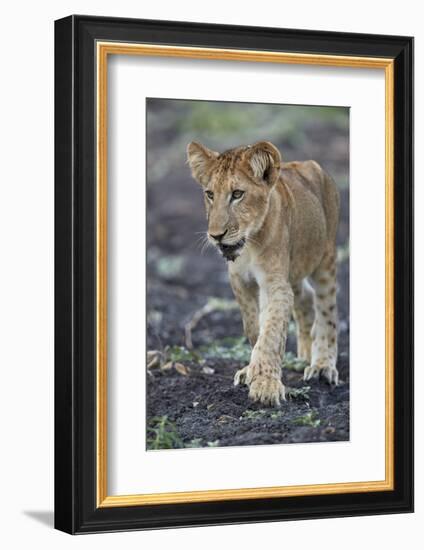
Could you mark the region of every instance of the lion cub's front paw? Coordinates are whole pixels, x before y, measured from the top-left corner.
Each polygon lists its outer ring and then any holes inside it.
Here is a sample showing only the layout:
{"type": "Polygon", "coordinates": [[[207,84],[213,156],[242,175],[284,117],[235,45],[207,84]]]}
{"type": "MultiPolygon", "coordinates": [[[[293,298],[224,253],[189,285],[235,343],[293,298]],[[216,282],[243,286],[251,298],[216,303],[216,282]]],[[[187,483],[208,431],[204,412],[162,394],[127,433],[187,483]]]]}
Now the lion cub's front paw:
{"type": "Polygon", "coordinates": [[[249,387],[249,397],[254,401],[259,401],[265,405],[274,406],[280,406],[280,400],[285,400],[285,388],[280,379],[267,376],[260,376],[253,380],[249,387]]]}
{"type": "Polygon", "coordinates": [[[328,383],[332,385],[339,385],[339,375],[336,367],[328,366],[322,366],[312,365],[314,366],[309,366],[305,368],[304,373],[304,380],[306,381],[316,376],[325,378],[328,383]]]}
{"type": "Polygon", "coordinates": [[[259,365],[251,364],[236,372],[234,379],[234,385],[245,384],[249,386],[249,397],[254,401],[259,401],[265,405],[276,406],[280,406],[280,400],[285,400],[285,388],[280,379],[280,369],[270,369],[264,368],[259,365]]]}

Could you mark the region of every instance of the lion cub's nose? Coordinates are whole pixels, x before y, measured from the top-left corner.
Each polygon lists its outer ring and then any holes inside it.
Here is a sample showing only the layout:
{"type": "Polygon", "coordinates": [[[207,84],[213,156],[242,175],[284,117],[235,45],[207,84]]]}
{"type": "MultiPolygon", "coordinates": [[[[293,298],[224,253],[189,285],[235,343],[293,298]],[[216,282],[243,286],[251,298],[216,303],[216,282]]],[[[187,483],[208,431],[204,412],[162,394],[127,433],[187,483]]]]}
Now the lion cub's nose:
{"type": "Polygon", "coordinates": [[[224,233],[218,234],[213,234],[209,233],[210,237],[217,241],[217,242],[221,242],[221,241],[226,234],[227,233],[227,229],[224,233]]]}

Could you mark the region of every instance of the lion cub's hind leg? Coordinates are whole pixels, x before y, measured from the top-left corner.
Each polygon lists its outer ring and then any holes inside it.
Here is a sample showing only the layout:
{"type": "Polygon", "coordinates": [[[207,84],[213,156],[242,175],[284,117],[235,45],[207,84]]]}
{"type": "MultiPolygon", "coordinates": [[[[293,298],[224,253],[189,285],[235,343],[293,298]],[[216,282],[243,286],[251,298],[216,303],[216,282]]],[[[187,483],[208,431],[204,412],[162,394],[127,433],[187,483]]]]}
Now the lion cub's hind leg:
{"type": "Polygon", "coordinates": [[[294,297],[293,314],[296,323],[297,333],[297,354],[298,358],[305,361],[310,364],[311,362],[312,340],[312,329],[315,318],[314,301],[314,291],[305,278],[298,284],[293,286],[294,297]]]}
{"type": "Polygon", "coordinates": [[[304,379],[308,380],[315,375],[323,376],[331,384],[338,384],[339,378],[336,366],[337,360],[337,344],[338,322],[336,296],[337,283],[336,282],[336,261],[335,250],[325,256],[320,266],[314,273],[311,278],[312,283],[315,291],[315,321],[312,330],[312,349],[311,366],[305,368],[304,375],[304,379]]]}

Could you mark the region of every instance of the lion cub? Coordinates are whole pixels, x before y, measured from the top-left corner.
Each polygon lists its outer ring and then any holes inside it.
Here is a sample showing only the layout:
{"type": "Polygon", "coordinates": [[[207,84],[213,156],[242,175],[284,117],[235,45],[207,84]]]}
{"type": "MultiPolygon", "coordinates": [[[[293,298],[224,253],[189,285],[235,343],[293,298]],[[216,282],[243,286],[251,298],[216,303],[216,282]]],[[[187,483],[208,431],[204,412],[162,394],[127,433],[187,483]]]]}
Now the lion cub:
{"type": "Polygon", "coordinates": [[[228,262],[230,283],[241,310],[244,330],[253,348],[250,363],[235,374],[234,384],[244,383],[248,385],[250,398],[268,405],[280,405],[280,399],[285,399],[285,389],[281,379],[281,368],[290,316],[292,312],[297,325],[297,356],[309,363],[304,372],[304,379],[308,380],[315,375],[322,375],[331,383],[338,384],[337,356],[336,237],[339,215],[339,194],[333,179],[314,161],[282,163],[278,149],[271,142],[260,142],[250,146],[241,146],[219,154],[196,142],[191,142],[186,149],[193,177],[203,186],[208,225],[208,238],[217,247],[228,262]]]}

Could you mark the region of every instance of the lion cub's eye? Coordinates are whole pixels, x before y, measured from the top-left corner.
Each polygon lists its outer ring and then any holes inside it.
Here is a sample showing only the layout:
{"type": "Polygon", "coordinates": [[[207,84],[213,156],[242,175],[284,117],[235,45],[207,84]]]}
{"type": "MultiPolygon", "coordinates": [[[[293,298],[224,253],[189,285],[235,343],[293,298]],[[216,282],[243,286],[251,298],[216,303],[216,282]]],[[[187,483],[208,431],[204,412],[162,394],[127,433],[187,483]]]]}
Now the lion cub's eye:
{"type": "Polygon", "coordinates": [[[236,190],[234,191],[233,191],[231,196],[231,200],[235,200],[239,199],[244,195],[244,191],[240,190],[236,190]]]}
{"type": "Polygon", "coordinates": [[[211,191],[206,191],[205,193],[207,197],[211,200],[213,200],[214,196],[213,192],[211,191]]]}

